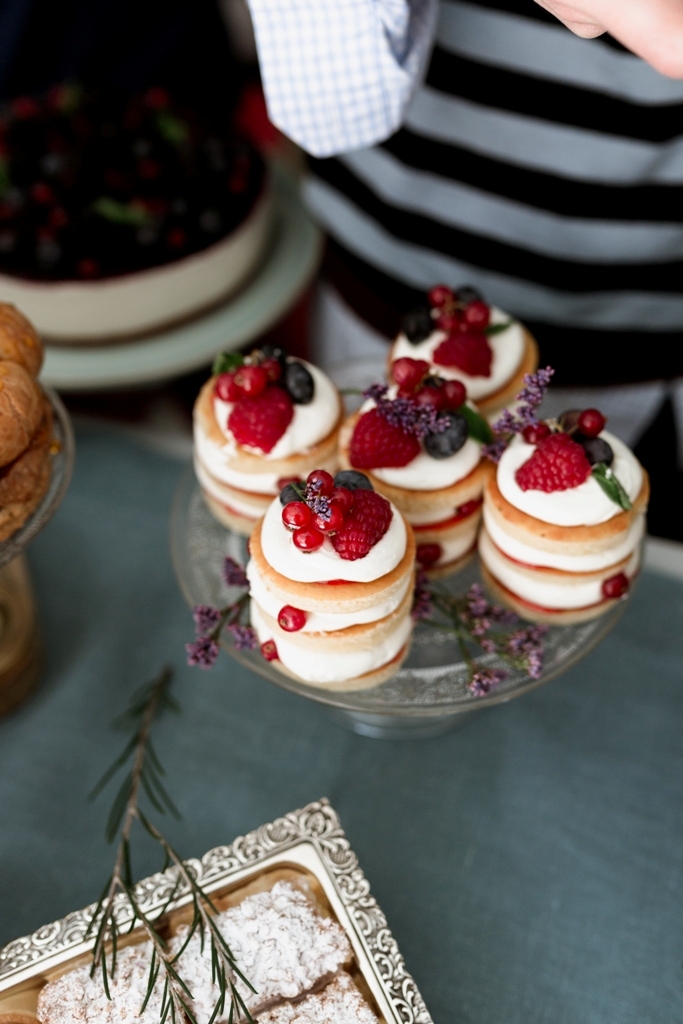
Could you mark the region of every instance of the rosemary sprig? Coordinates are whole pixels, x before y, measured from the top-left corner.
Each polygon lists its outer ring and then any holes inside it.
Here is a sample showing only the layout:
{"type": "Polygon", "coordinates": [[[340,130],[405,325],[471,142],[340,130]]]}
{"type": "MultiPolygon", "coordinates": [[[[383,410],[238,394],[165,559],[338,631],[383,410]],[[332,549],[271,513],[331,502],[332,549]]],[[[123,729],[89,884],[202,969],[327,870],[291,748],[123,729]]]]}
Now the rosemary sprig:
{"type": "Polygon", "coordinates": [[[163,981],[159,1014],[161,1024],[169,1019],[172,1024],[198,1024],[191,1007],[192,992],[182,977],[180,958],[193,936],[199,934],[201,951],[208,938],[212,969],[212,981],[218,988],[218,997],[209,1024],[222,1016],[229,1001],[229,1023],[245,1018],[254,1024],[236,984],[238,979],[254,991],[235,963],[234,958],[214,919],[217,909],[188,866],[140,807],[139,801],[143,791],[155,811],[180,816],[162,781],[164,770],[151,742],[152,724],[165,711],[179,713],[180,707],[170,693],[172,670],[166,666],[156,678],[135,692],[126,711],[115,721],[114,725],[132,733],[123,750],[92,790],[90,798],[95,799],[126,764],[130,765],[112,803],[106,827],[107,840],[112,843],[118,837],[118,845],[112,873],[104,887],[86,935],[96,934],[92,955],[91,978],[100,968],[105,994],[111,999],[109,980],[115,977],[117,951],[121,934],[118,895],[123,894],[132,912],[127,934],[137,926],[143,929],[152,947],[146,991],[140,1014],[144,1012],[161,977],[163,981]],[[131,858],[131,834],[136,820],[163,850],[163,871],[172,865],[177,879],[167,900],[153,920],[141,907],[134,885],[131,858]],[[179,949],[172,949],[157,926],[183,885],[191,895],[193,916],[187,935],[179,949]],[[108,946],[111,950],[110,964],[106,960],[108,946]]]}

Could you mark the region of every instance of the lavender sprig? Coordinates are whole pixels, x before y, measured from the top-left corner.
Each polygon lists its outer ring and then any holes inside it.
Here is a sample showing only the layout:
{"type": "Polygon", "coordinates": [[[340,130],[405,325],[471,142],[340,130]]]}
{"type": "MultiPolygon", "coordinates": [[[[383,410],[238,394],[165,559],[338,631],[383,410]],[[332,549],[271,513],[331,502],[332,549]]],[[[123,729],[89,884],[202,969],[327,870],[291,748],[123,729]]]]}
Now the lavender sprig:
{"type": "MultiPolygon", "coordinates": [[[[232,635],[234,647],[238,650],[255,649],[258,645],[257,636],[252,627],[243,620],[246,615],[249,595],[247,591],[237,599],[221,609],[206,605],[196,606],[193,611],[197,640],[186,644],[187,661],[189,665],[209,669],[215,664],[220,650],[219,643],[221,633],[224,629],[232,635]]],[[[232,558],[226,556],[223,568],[223,579],[228,587],[248,588],[248,580],[243,567],[232,558]]]]}
{"type": "Polygon", "coordinates": [[[388,386],[383,384],[373,384],[362,393],[365,398],[373,400],[378,411],[391,425],[400,428],[406,433],[415,435],[421,442],[429,433],[440,433],[446,430],[449,424],[447,417],[439,417],[435,407],[421,405],[414,400],[409,398],[398,397],[391,399],[387,398],[388,386]]]}
{"type": "Polygon", "coordinates": [[[524,387],[514,400],[514,410],[505,409],[493,425],[494,441],[483,448],[484,454],[496,464],[514,435],[520,433],[528,426],[538,424],[537,411],[544,399],[545,393],[555,371],[550,365],[544,369],[539,369],[536,373],[524,375],[524,387]]]}

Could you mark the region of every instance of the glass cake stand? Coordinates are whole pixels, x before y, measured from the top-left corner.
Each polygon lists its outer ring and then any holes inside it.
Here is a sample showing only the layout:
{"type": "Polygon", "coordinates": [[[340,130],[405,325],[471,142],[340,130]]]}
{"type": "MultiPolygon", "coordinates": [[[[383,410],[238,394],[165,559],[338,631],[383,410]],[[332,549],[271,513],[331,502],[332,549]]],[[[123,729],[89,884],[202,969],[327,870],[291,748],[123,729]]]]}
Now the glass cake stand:
{"type": "Polygon", "coordinates": [[[27,546],[49,521],[61,503],[68,487],[74,463],[74,437],[69,417],[58,395],[49,388],[43,387],[44,391],[51,402],[54,420],[53,429],[55,444],[51,459],[51,474],[49,486],[39,505],[22,527],[0,545],[0,715],[11,710],[24,699],[38,680],[42,664],[42,646],[25,551],[27,546]]]}
{"type": "MultiPolygon", "coordinates": [[[[584,658],[611,630],[625,609],[626,601],[621,601],[605,615],[580,625],[551,627],[546,637],[544,669],[540,679],[531,679],[524,673],[505,666],[509,673],[496,691],[477,698],[467,690],[467,667],[451,634],[419,622],[416,627],[409,656],[399,671],[388,681],[371,689],[347,692],[333,691],[299,682],[283,674],[256,651],[237,651],[226,637],[222,643],[231,656],[266,679],[298,695],[328,706],[335,716],[359,734],[381,738],[429,737],[450,730],[472,713],[508,701],[550,681],[584,658]]],[[[244,565],[247,557],[246,539],[220,526],[206,507],[190,466],[182,477],[175,496],[171,518],[171,545],[174,567],[183,593],[190,604],[224,605],[231,599],[220,575],[224,558],[228,554],[244,565]]],[[[443,584],[455,595],[463,595],[480,578],[476,558],[443,584]]],[[[495,656],[484,655],[477,660],[484,665],[497,665],[495,656]]]]}

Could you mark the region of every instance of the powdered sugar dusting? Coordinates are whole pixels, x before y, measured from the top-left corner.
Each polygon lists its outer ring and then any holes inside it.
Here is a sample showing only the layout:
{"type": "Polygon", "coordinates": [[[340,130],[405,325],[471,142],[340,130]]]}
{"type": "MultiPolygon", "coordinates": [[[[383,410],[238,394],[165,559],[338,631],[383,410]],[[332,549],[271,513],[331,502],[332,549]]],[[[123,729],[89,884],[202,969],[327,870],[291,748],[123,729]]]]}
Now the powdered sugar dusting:
{"type": "Polygon", "coordinates": [[[340,973],[322,992],[310,995],[299,1003],[293,1004],[284,1004],[258,1017],[258,1024],[376,1024],[377,1018],[355,986],[348,974],[340,973]]]}

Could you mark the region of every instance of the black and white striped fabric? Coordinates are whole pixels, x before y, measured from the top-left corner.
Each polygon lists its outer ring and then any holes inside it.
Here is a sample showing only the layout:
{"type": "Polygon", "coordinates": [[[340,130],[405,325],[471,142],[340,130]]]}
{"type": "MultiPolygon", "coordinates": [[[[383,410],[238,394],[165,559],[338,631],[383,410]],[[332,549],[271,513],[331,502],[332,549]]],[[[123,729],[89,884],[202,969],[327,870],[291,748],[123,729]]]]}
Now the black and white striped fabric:
{"type": "Polygon", "coordinates": [[[409,105],[402,129],[385,143],[330,159],[313,160],[306,190],[310,206],[332,237],[335,260],[396,311],[411,306],[420,291],[438,281],[475,284],[492,301],[528,322],[542,342],[543,356],[552,360],[565,380],[604,383],[683,374],[683,82],[666,78],[609,39],[579,40],[531,0],[442,0],[436,42],[425,81],[409,105]]]}

